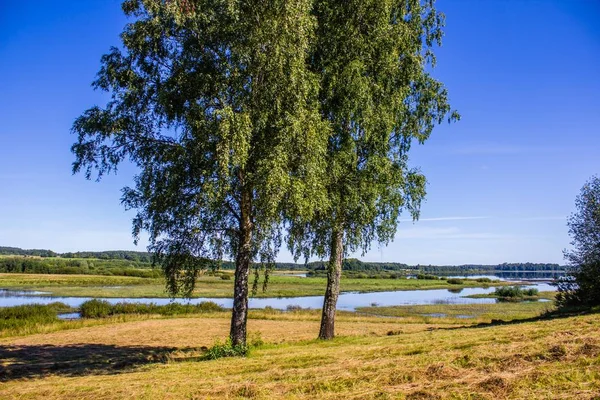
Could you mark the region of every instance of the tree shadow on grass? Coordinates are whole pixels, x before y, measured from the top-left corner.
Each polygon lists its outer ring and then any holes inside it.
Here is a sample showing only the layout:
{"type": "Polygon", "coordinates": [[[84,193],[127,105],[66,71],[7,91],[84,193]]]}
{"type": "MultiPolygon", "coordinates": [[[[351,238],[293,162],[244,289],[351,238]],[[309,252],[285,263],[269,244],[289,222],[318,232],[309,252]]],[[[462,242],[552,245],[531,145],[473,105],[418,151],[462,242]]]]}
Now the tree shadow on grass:
{"type": "Polygon", "coordinates": [[[121,373],[146,364],[161,363],[172,359],[171,355],[179,349],[172,347],[129,346],[120,346],[100,344],[78,344],[54,346],[55,345],[0,345],[0,382],[20,379],[37,378],[51,375],[74,376],[112,374],[121,373]]]}
{"type": "Polygon", "coordinates": [[[573,309],[557,310],[546,312],[538,316],[521,319],[516,319],[507,321],[499,319],[493,319],[488,323],[481,323],[470,325],[451,327],[443,327],[429,328],[429,330],[453,330],[468,329],[485,328],[493,326],[509,325],[513,325],[526,323],[543,321],[560,319],[584,315],[594,314],[599,313],[588,308],[571,308],[573,309]]]}

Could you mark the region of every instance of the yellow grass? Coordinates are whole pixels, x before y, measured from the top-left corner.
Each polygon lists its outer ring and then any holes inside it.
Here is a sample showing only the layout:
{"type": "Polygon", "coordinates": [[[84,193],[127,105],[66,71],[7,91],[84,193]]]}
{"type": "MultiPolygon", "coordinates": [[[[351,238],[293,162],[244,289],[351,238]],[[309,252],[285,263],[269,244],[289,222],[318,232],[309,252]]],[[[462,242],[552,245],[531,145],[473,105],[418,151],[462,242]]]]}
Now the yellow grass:
{"type": "Polygon", "coordinates": [[[0,357],[4,366],[0,372],[7,380],[0,384],[0,399],[237,399],[241,398],[340,399],[592,399],[600,393],[600,314],[503,325],[475,326],[468,322],[458,323],[449,319],[427,324],[417,317],[391,318],[371,317],[342,313],[336,327],[341,337],[329,342],[312,341],[318,330],[318,312],[283,313],[253,312],[249,325],[250,337],[260,335],[266,344],[252,351],[250,357],[197,362],[201,348],[226,337],[229,325],[228,315],[220,312],[210,316],[164,319],[152,318],[0,340],[0,357]]]}

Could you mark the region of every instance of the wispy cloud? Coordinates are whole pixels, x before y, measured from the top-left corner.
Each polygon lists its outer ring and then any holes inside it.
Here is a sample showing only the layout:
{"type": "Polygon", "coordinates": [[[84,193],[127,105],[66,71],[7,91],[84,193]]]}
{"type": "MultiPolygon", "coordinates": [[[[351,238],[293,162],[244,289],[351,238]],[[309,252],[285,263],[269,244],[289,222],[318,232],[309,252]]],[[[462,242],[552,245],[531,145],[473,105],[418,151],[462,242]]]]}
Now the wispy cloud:
{"type": "Polygon", "coordinates": [[[562,220],[566,221],[567,217],[565,216],[542,216],[538,217],[528,217],[520,218],[521,220],[526,221],[545,221],[562,220]]]}
{"type": "MultiPolygon", "coordinates": [[[[423,218],[419,218],[418,222],[427,222],[448,221],[452,221],[475,220],[479,220],[492,218],[487,216],[450,216],[448,217],[439,217],[423,218]]],[[[403,222],[411,222],[414,220],[406,218],[399,221],[403,222]]]]}
{"type": "MultiPolygon", "coordinates": [[[[523,221],[560,221],[568,219],[566,216],[543,216],[521,217],[503,217],[481,216],[449,216],[447,217],[438,217],[420,218],[417,222],[433,222],[456,221],[483,220],[491,219],[500,218],[504,220],[523,221]]],[[[413,222],[413,220],[408,218],[404,218],[399,221],[404,222],[413,222]]]]}
{"type": "Polygon", "coordinates": [[[552,153],[565,150],[557,146],[521,145],[516,145],[493,143],[475,143],[473,144],[468,144],[458,147],[452,147],[448,149],[450,153],[460,155],[510,155],[529,154],[552,153]]]}
{"type": "Polygon", "coordinates": [[[509,235],[485,232],[464,232],[455,227],[445,228],[413,227],[409,229],[400,229],[397,233],[395,239],[423,239],[442,240],[461,239],[478,240],[495,239],[493,240],[502,239],[511,239],[516,237],[509,235]]]}

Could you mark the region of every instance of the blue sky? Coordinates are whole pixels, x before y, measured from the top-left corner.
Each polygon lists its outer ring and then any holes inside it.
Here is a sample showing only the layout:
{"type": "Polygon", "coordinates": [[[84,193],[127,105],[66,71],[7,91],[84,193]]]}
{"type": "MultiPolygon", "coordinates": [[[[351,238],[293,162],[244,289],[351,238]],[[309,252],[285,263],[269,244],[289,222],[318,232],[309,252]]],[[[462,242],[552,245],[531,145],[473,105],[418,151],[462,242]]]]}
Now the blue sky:
{"type": "MultiPolygon", "coordinates": [[[[433,74],[447,85],[452,105],[463,115],[460,123],[440,126],[425,145],[412,148],[411,163],[422,168],[430,183],[420,222],[401,221],[395,242],[382,249],[376,245],[365,256],[355,255],[367,260],[433,264],[493,263],[526,261],[562,263],[562,250],[570,245],[565,219],[574,209],[574,200],[585,180],[600,172],[600,24],[600,3],[594,0],[520,1],[438,0],[437,7],[447,15],[446,36],[433,74]]],[[[100,65],[100,56],[119,41],[118,36],[126,22],[117,0],[44,0],[16,1],[0,0],[0,245],[28,248],[48,248],[58,251],[125,249],[144,250],[144,243],[135,248],[130,235],[132,212],[125,212],[119,203],[120,188],[128,184],[136,170],[124,165],[117,176],[110,176],[97,183],[70,173],[73,156],[69,149],[75,138],[69,132],[74,119],[91,105],[103,105],[108,96],[89,87],[100,65]]],[[[289,253],[282,251],[279,260],[290,261],[289,253]]]]}

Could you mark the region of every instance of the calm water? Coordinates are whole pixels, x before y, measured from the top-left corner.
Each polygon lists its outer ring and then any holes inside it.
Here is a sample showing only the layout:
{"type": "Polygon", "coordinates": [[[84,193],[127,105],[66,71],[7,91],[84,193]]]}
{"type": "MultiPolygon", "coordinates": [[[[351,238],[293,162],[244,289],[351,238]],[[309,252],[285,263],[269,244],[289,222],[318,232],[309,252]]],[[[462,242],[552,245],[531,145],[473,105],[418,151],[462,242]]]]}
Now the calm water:
{"type": "MultiPolygon", "coordinates": [[[[496,299],[479,299],[465,298],[464,296],[476,294],[485,294],[493,292],[494,288],[466,288],[462,289],[446,289],[358,293],[352,292],[344,293],[339,296],[337,308],[343,310],[352,311],[359,307],[367,307],[375,304],[379,306],[408,305],[421,305],[441,303],[452,304],[494,303],[496,299]]],[[[92,299],[80,297],[54,297],[46,296],[40,292],[14,291],[0,289],[0,307],[4,307],[37,303],[44,304],[59,301],[76,308],[83,302],[92,299]]],[[[249,298],[249,308],[264,308],[268,306],[278,309],[285,309],[289,306],[318,309],[322,307],[323,301],[323,296],[305,296],[301,297],[279,298],[249,298]]],[[[232,308],[232,299],[221,298],[170,299],[166,298],[106,298],[105,300],[111,303],[127,302],[134,303],[151,303],[162,305],[172,302],[196,304],[207,301],[212,301],[227,308],[232,308]]],[[[541,291],[553,291],[557,288],[546,283],[538,283],[527,287],[534,287],[541,291]]]]}

